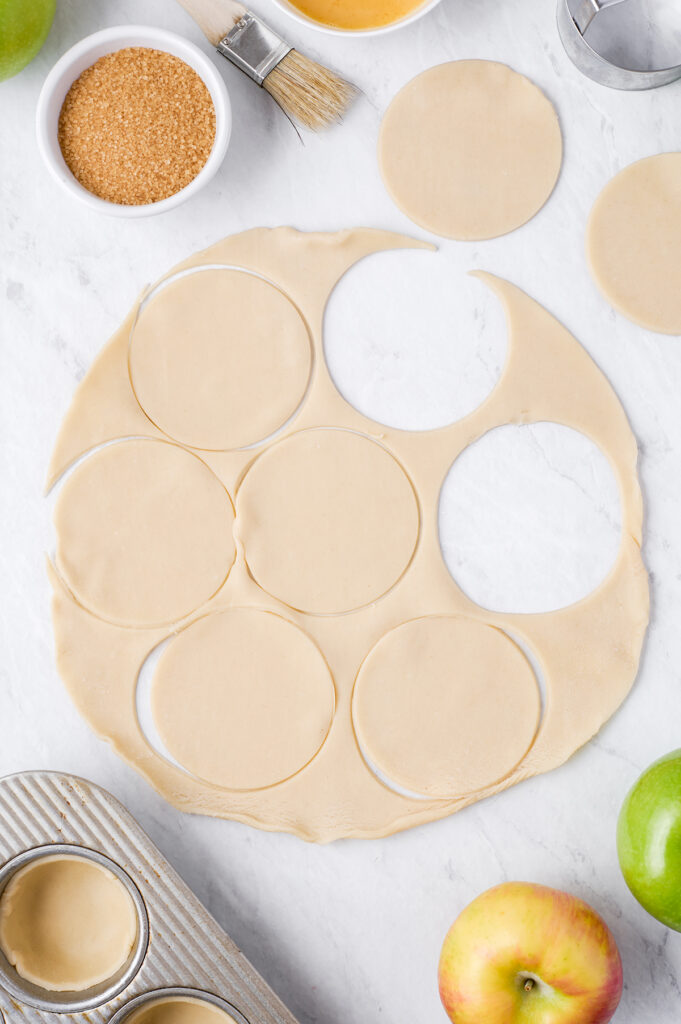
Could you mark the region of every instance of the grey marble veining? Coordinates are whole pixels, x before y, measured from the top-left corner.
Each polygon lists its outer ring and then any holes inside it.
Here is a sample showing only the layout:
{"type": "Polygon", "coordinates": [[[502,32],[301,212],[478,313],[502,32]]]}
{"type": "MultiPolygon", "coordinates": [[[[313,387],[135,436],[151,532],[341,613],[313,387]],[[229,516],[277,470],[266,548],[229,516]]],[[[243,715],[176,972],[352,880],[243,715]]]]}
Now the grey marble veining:
{"type": "MultiPolygon", "coordinates": [[[[585,222],[591,203],[612,174],[638,157],[681,147],[681,83],[656,93],[622,94],[607,91],[581,77],[560,49],[551,0],[444,0],[434,12],[409,29],[376,39],[337,39],[297,28],[263,0],[255,6],[302,47],[356,80],[366,94],[341,130],[301,143],[270,101],[226,63],[222,67],[236,112],[233,141],[221,173],[192,203],[160,218],[139,221],[105,220],[66,200],[39,163],[32,117],[41,82],[52,63],[72,42],[104,25],[136,21],[167,26],[203,42],[191,19],[167,0],[58,0],[58,15],[47,45],[29,69],[0,87],[0,317],[1,547],[0,772],[52,767],[88,776],[120,797],[303,1023],[443,1021],[435,975],[440,943],[456,912],[479,891],[506,878],[532,879],[572,890],[590,901],[608,918],[623,953],[627,986],[618,1022],[672,1024],[678,1020],[681,938],[649,919],[628,894],[617,865],[614,828],[617,810],[628,786],[647,762],[681,743],[681,342],[636,328],[607,307],[588,276],[583,254],[585,222]],[[465,272],[478,266],[509,278],[538,299],[573,331],[613,382],[639,439],[646,506],[645,556],[652,575],[653,619],[637,684],[628,702],[596,739],[561,769],[446,820],[381,842],[342,842],[325,849],[225,822],[183,816],[165,804],[84,725],[55,674],[43,553],[49,545],[48,511],[41,494],[49,451],[76,384],[143,286],[180,258],[226,234],[257,225],[289,223],[303,229],[333,229],[361,223],[423,236],[387,199],[374,158],[380,114],[399,87],[429,65],[464,56],[502,60],[533,78],[558,106],[565,138],[565,164],[554,197],[531,223],[508,237],[480,244],[439,243],[455,291],[465,272]]],[[[493,300],[478,286],[466,286],[453,329],[464,357],[448,363],[448,338],[436,322],[451,306],[414,297],[411,319],[431,341],[425,367],[422,347],[392,330],[371,338],[362,333],[362,305],[356,308],[356,337],[333,349],[334,368],[348,396],[414,423],[430,382],[448,373],[462,400],[493,385],[506,340],[493,300]]],[[[594,585],[593,566],[618,515],[617,502],[594,455],[575,453],[569,466],[556,438],[515,452],[509,467],[552,494],[565,510],[595,525],[558,581],[549,579],[540,600],[594,585]]],[[[632,60],[645,60],[654,48],[675,60],[672,30],[679,0],[632,1],[625,22],[643,17],[644,30],[634,35],[632,60]]],[[[575,540],[563,515],[538,517],[526,526],[522,543],[541,552],[575,540]]],[[[500,554],[497,577],[478,580],[488,594],[511,587],[516,566],[500,554]]],[[[442,416],[448,412],[448,394],[433,383],[442,416]]],[[[632,45],[613,31],[608,38],[618,53],[632,45]]],[[[475,563],[475,537],[463,556],[475,563]]]]}

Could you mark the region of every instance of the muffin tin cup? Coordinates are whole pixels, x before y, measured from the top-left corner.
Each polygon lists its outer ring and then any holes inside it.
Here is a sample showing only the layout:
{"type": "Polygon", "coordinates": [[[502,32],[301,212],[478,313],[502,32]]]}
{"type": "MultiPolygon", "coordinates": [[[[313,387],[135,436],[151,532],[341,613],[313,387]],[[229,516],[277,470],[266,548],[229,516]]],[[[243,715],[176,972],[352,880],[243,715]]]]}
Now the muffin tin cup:
{"type": "Polygon", "coordinates": [[[195,999],[212,1005],[228,1013],[238,1024],[249,1024],[246,1018],[239,1012],[237,1008],[225,1000],[211,993],[195,989],[182,987],[171,987],[148,992],[136,997],[119,1009],[108,1024],[125,1024],[133,1012],[157,1001],[176,998],[183,998],[195,999]]]}
{"type": "Polygon", "coordinates": [[[149,924],[145,903],[137,887],[126,872],[110,858],[94,850],[74,845],[60,844],[48,844],[23,852],[6,863],[0,870],[0,900],[7,885],[19,870],[46,858],[65,856],[76,856],[107,869],[124,885],[134,904],[137,921],[137,930],[135,944],[126,962],[121,969],[105,981],[89,988],[77,991],[50,991],[23,978],[9,962],[0,949],[0,985],[16,999],[44,1012],[63,1013],[73,1013],[86,1011],[110,1001],[129,986],[138,973],[146,955],[149,941],[149,924]]]}
{"type": "Polygon", "coordinates": [[[182,996],[202,1000],[224,1010],[239,1024],[293,1024],[297,1022],[165,859],[133,818],[108,792],[85,780],[56,772],[36,771],[0,778],[0,895],[16,871],[46,856],[81,856],[108,869],[123,883],[133,900],[138,919],[137,939],[129,960],[113,978],[85,992],[54,993],[25,981],[0,953],[0,1024],[20,1019],[25,1024],[54,1024],[56,1013],[65,1024],[121,1024],[138,1008],[160,998],[182,996]]]}

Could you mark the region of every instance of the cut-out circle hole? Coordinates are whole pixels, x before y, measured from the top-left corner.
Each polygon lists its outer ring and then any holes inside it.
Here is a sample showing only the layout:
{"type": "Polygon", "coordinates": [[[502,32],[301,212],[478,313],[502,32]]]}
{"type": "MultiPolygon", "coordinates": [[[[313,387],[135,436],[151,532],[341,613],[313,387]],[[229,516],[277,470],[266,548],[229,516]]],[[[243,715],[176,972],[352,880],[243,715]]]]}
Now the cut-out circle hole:
{"type": "Polygon", "coordinates": [[[423,251],[401,251],[376,254],[354,266],[337,285],[327,305],[324,329],[325,355],[328,369],[340,393],[359,412],[380,423],[400,429],[422,431],[447,426],[475,410],[492,391],[499,378],[506,351],[506,331],[501,308],[475,278],[465,275],[448,254],[423,251]]]}
{"type": "Polygon", "coordinates": [[[530,425],[506,425],[492,430],[464,451],[453,464],[442,487],[439,508],[439,533],[444,559],[456,582],[470,598],[489,610],[524,613],[545,612],[565,607],[585,597],[601,583],[613,565],[620,544],[621,514],[618,489],[612,468],[600,449],[581,433],[556,423],[543,422],[530,425]]]}

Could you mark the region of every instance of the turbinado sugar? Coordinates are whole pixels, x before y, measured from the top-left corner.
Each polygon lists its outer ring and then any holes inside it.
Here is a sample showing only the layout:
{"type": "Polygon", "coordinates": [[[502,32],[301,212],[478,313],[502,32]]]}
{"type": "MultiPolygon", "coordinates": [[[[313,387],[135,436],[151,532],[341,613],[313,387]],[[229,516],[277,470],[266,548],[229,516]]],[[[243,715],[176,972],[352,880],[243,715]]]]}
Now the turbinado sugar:
{"type": "Polygon", "coordinates": [[[184,61],[164,51],[132,46],[101,57],[75,80],[66,96],[59,117],[58,139],[66,164],[81,185],[96,196],[117,204],[142,205],[157,202],[179,192],[197,176],[207,161],[215,139],[216,124],[215,109],[208,89],[199,75],[184,61]]]}

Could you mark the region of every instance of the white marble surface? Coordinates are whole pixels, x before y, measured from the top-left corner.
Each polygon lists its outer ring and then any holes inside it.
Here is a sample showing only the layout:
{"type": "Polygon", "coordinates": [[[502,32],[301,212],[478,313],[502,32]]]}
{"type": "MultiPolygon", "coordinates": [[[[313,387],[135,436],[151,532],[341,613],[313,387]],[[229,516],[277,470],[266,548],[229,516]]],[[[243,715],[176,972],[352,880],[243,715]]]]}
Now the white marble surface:
{"type": "MultiPolygon", "coordinates": [[[[39,767],[64,769],[91,777],[122,799],[303,1023],[443,1021],[434,979],[440,943],[452,918],[477,892],[506,878],[532,879],[573,890],[605,913],[623,952],[627,988],[617,1021],[678,1021],[681,939],[649,919],[628,894],[617,867],[613,826],[627,786],[651,759],[681,744],[681,343],[637,329],[609,309],[587,276],[583,253],[584,222],[592,201],[609,176],[635,158],[681,146],[681,84],[648,95],[610,93],[584,80],[565,58],[556,34],[552,0],[446,0],[420,24],[378,39],[336,39],[294,27],[265,0],[256,6],[300,43],[356,80],[367,94],[340,131],[301,144],[268,100],[228,65],[222,66],[235,109],[235,132],[227,160],[214,182],[190,204],[160,218],[129,222],[97,218],[66,199],[41,167],[33,135],[33,112],[41,82],[51,64],[73,41],[104,25],[136,21],[167,26],[202,42],[192,22],[169,0],[58,0],[58,16],[44,51],[28,70],[0,87],[0,244],[2,250],[0,412],[2,443],[2,658],[0,662],[0,773],[39,767]],[[428,293],[432,340],[425,365],[414,342],[422,293],[414,288],[411,312],[382,332],[374,312],[343,348],[336,333],[329,350],[339,382],[356,400],[417,426],[426,400],[437,417],[449,415],[451,394],[441,379],[457,381],[456,402],[464,407],[491,387],[503,356],[504,336],[495,306],[479,287],[461,283],[464,271],[479,266],[508,277],[541,301],[571,328],[611,379],[639,437],[647,513],[645,555],[652,577],[653,618],[638,682],[628,702],[596,739],[561,769],[444,821],[380,842],[341,842],[324,849],[231,823],[183,816],[168,806],[84,726],[54,671],[44,559],[49,534],[42,485],[50,446],[77,382],[144,284],[191,251],[248,226],[289,223],[306,230],[364,224],[422,234],[395,209],[382,189],[374,157],[379,117],[391,97],[413,74],[445,59],[481,56],[506,61],[539,82],[559,108],[565,137],[565,167],[553,199],[532,223],[509,237],[482,244],[441,246],[453,293],[428,293]],[[456,357],[436,322],[452,304],[458,309],[456,357]]],[[[616,500],[597,459],[552,437],[515,443],[507,464],[525,481],[514,488],[520,502],[529,486],[546,493],[541,513],[523,524],[516,507],[517,544],[534,562],[533,600],[541,605],[589,587],[617,522],[616,500]],[[546,566],[562,543],[572,552],[560,572],[546,566]],[[570,513],[588,528],[588,539],[571,525],[570,513]]],[[[681,37],[669,35],[679,24],[678,0],[633,1],[628,18],[640,18],[633,61],[649,58],[653,35],[644,25],[659,14],[661,49],[681,61],[681,37]]],[[[477,573],[481,595],[511,594],[518,563],[500,547],[496,575],[477,573]]],[[[469,522],[467,551],[454,554],[476,567],[475,503],[455,514],[469,522]]],[[[492,450],[471,471],[491,495],[499,454],[492,450]]],[[[445,547],[455,545],[454,517],[445,524],[445,547]]],[[[500,483],[513,502],[513,473],[500,483]]],[[[480,526],[493,529],[494,507],[480,526]]]]}

